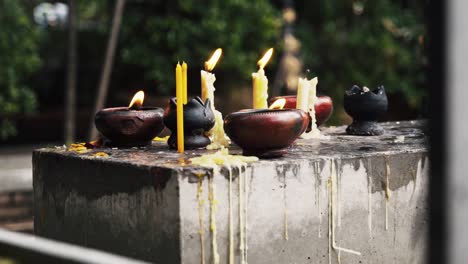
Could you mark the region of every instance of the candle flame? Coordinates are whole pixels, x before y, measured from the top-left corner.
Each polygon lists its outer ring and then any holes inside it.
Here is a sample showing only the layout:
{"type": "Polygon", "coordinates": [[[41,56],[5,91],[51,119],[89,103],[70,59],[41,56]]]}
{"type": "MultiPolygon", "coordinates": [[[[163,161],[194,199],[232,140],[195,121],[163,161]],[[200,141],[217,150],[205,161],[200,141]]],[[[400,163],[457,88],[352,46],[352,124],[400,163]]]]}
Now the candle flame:
{"type": "Polygon", "coordinates": [[[271,104],[269,108],[270,110],[275,109],[283,109],[286,103],[286,99],[282,98],[279,98],[281,99],[277,99],[273,104],[271,104]]]}
{"type": "Polygon", "coordinates": [[[138,91],[134,96],[130,103],[128,107],[130,108],[135,107],[141,107],[143,103],[144,99],[144,92],[142,91],[138,91]]]}
{"type": "Polygon", "coordinates": [[[205,62],[205,70],[210,71],[212,71],[216,65],[222,54],[222,50],[223,49],[219,48],[215,50],[215,51],[209,60],[205,62]]]}
{"type": "Polygon", "coordinates": [[[266,66],[266,65],[270,59],[273,53],[273,48],[270,48],[264,55],[257,63],[261,70],[262,69],[266,66]]]}

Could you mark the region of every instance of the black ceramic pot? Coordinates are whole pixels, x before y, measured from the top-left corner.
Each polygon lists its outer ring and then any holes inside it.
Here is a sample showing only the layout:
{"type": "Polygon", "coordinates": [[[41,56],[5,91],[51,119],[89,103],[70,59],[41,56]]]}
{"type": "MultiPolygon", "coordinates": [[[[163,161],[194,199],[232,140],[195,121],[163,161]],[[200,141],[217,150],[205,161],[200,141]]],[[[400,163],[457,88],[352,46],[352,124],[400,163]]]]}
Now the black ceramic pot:
{"type": "Polygon", "coordinates": [[[351,135],[369,136],[376,135],[380,135],[384,133],[384,129],[377,123],[377,119],[387,112],[388,105],[388,101],[384,86],[381,85],[372,91],[363,89],[356,85],[355,85],[346,91],[344,98],[344,106],[345,110],[353,119],[353,123],[347,127],[346,132],[351,135]]]}
{"type": "Polygon", "coordinates": [[[105,144],[109,146],[122,147],[130,147],[143,146],[151,144],[152,139],[161,133],[164,128],[163,119],[163,108],[156,108],[144,107],[137,110],[126,108],[128,107],[104,108],[95,114],[95,124],[97,129],[105,139],[105,144]]]}
{"type": "MultiPolygon", "coordinates": [[[[208,98],[204,103],[200,97],[196,97],[188,101],[188,102],[184,107],[184,145],[185,149],[196,149],[205,147],[211,143],[210,139],[204,133],[208,131],[215,125],[215,117],[210,105],[211,103],[208,98]]],[[[169,147],[173,149],[177,149],[177,102],[175,97],[170,99],[164,113],[164,123],[172,132],[168,142],[169,147]]]]}

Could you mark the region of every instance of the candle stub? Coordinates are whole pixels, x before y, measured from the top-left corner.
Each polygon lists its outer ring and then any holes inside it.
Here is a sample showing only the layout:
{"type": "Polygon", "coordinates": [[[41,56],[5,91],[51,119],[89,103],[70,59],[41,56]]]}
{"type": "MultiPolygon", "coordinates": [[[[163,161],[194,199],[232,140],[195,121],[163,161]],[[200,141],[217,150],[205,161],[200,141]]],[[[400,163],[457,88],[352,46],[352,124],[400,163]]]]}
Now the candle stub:
{"type": "Polygon", "coordinates": [[[317,126],[315,112],[315,103],[317,100],[316,90],[316,86],[318,82],[318,78],[316,77],[310,80],[306,78],[299,78],[298,84],[298,88],[296,108],[308,112],[311,117],[311,131],[303,133],[300,137],[307,139],[320,137],[320,132],[317,126]]]}

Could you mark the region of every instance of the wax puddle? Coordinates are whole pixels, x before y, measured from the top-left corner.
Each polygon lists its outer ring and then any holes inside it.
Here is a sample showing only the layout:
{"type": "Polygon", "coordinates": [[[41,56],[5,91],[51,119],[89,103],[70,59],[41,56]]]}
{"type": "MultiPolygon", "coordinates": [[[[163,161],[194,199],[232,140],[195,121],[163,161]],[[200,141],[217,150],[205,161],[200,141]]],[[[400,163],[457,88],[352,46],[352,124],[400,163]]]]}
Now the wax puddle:
{"type": "Polygon", "coordinates": [[[335,216],[337,216],[337,208],[339,208],[339,201],[337,195],[337,191],[339,183],[337,178],[334,159],[330,159],[330,176],[327,182],[328,196],[328,211],[329,215],[328,220],[328,234],[329,240],[328,251],[328,255],[329,263],[331,264],[331,253],[332,249],[337,251],[337,257],[338,263],[341,263],[341,251],[347,253],[361,256],[361,252],[346,248],[338,246],[336,242],[336,229],[335,216]]]}

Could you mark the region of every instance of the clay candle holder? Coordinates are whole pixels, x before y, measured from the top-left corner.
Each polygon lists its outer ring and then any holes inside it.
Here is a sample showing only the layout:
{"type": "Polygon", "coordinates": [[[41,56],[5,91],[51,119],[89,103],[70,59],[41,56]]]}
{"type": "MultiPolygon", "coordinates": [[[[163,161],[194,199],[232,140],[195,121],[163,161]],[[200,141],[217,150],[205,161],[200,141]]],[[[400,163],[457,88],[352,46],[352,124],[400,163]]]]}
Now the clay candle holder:
{"type": "Polygon", "coordinates": [[[129,107],[119,107],[103,109],[96,113],[95,118],[95,124],[97,129],[105,139],[104,141],[106,146],[121,147],[136,147],[150,145],[153,138],[160,134],[164,128],[163,119],[163,109],[155,107],[142,107],[144,94],[140,92],[136,94],[129,107]]]}
{"type": "Polygon", "coordinates": [[[347,127],[346,132],[351,135],[368,136],[384,134],[384,129],[375,121],[386,112],[388,107],[388,100],[384,88],[385,87],[381,85],[371,92],[367,87],[361,88],[355,85],[346,91],[344,97],[344,106],[345,110],[353,119],[353,123],[347,127]]]}
{"type": "MultiPolygon", "coordinates": [[[[208,98],[204,103],[200,97],[195,97],[187,102],[184,106],[183,112],[184,120],[184,141],[185,149],[192,149],[203,148],[211,143],[210,139],[204,134],[207,132],[214,126],[215,122],[214,114],[211,107],[211,103],[208,98]]],[[[175,97],[169,100],[169,103],[164,112],[164,123],[172,132],[168,140],[169,147],[173,149],[177,149],[177,101],[175,97]]]]}
{"type": "Polygon", "coordinates": [[[226,116],[224,123],[225,131],[233,142],[243,149],[243,155],[265,158],[279,157],[287,153],[287,148],[307,129],[311,119],[307,113],[299,109],[262,109],[258,110],[254,109],[248,109],[232,113],[226,116]]]}
{"type": "MultiPolygon", "coordinates": [[[[332,99],[328,96],[318,96],[316,101],[314,105],[316,118],[317,127],[323,124],[330,118],[333,111],[333,104],[332,99]]],[[[288,95],[286,96],[279,96],[271,98],[269,101],[270,105],[277,100],[283,98],[287,101],[285,105],[284,108],[289,109],[296,109],[296,103],[297,99],[296,95],[288,95]]]]}

